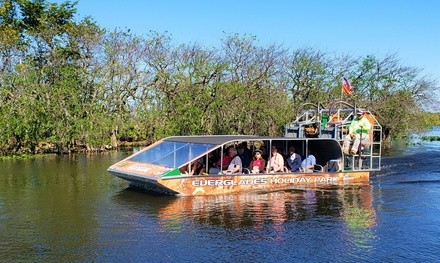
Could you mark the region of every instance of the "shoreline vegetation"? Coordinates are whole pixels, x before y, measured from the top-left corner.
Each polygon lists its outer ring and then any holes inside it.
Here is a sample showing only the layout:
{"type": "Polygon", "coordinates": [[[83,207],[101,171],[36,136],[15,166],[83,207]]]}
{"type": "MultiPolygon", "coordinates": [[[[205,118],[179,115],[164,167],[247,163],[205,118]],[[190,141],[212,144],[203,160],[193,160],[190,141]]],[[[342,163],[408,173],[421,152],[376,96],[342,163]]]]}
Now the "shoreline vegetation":
{"type": "Polygon", "coordinates": [[[421,69],[402,64],[395,53],[381,57],[370,55],[357,57],[347,54],[328,53],[312,48],[287,48],[279,44],[259,45],[256,37],[251,35],[225,34],[217,47],[209,47],[196,43],[185,44],[175,43],[169,34],[151,31],[143,35],[136,35],[127,30],[106,31],[91,18],[76,19],[76,2],[50,3],[44,0],[0,1],[0,156],[54,152],[58,153],[106,151],[134,144],[148,145],[163,137],[179,135],[238,134],[281,136],[285,124],[293,121],[296,108],[306,102],[320,104],[341,100],[371,110],[382,124],[386,141],[440,124],[438,81],[422,74],[421,69]],[[354,89],[354,95],[341,94],[343,77],[349,79],[354,89]]]}
{"type": "MultiPolygon", "coordinates": [[[[65,154],[85,153],[89,154],[98,153],[102,153],[116,150],[119,151],[130,151],[137,147],[145,147],[149,146],[152,142],[144,141],[124,141],[118,143],[118,147],[111,147],[110,145],[106,145],[89,148],[85,145],[77,145],[76,147],[69,149],[58,149],[56,145],[43,143],[39,146],[35,152],[31,153],[30,151],[4,155],[0,155],[0,160],[15,159],[25,159],[33,157],[37,155],[52,154],[58,154],[56,155],[65,154]]],[[[421,136],[418,138],[422,141],[432,142],[435,141],[440,141],[440,136],[421,136]]],[[[391,142],[384,142],[384,148],[391,147],[391,142]]],[[[400,139],[407,140],[411,140],[411,137],[404,136],[400,139]]]]}
{"type": "Polygon", "coordinates": [[[423,136],[422,135],[421,140],[426,141],[440,141],[440,136],[423,136]]]}

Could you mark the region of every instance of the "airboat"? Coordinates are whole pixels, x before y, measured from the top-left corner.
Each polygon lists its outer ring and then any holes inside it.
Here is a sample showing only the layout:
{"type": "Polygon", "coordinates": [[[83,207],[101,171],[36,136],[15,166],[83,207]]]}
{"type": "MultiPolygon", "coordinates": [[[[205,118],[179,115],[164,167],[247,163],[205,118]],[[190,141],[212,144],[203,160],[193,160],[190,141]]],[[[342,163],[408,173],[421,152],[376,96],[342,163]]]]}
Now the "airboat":
{"type": "Polygon", "coordinates": [[[341,101],[331,103],[326,107],[320,104],[304,104],[297,109],[295,120],[285,125],[283,137],[275,137],[240,135],[173,136],[162,139],[151,145],[116,163],[107,169],[110,173],[129,182],[131,186],[162,194],[182,196],[197,195],[215,195],[255,191],[273,191],[289,189],[301,189],[305,190],[330,187],[349,186],[356,186],[369,184],[370,172],[379,171],[381,166],[381,150],[382,127],[378,122],[374,114],[366,109],[367,118],[372,125],[368,135],[370,139],[368,145],[361,145],[358,154],[345,155],[342,150],[343,141],[348,132],[348,128],[354,118],[357,107],[341,101]],[[222,169],[218,171],[210,168],[214,163],[212,159],[215,155],[217,163],[224,164],[229,148],[237,148],[244,145],[247,152],[261,151],[266,159],[266,166],[260,171],[254,172],[251,167],[242,167],[236,172],[232,173],[222,169]],[[309,169],[301,169],[293,172],[287,164],[290,147],[295,148],[297,154],[301,155],[302,160],[307,159],[308,155],[313,154],[317,162],[309,169]],[[275,172],[271,167],[272,152],[266,150],[276,147],[285,160],[283,169],[275,172]]]}

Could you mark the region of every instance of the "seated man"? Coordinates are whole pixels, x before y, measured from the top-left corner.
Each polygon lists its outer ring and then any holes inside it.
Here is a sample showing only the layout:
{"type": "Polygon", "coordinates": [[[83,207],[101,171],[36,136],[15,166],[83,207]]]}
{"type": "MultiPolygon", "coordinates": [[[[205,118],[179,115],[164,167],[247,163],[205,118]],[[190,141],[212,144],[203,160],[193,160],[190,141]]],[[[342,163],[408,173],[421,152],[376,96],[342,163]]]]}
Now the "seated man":
{"type": "Polygon", "coordinates": [[[295,149],[292,145],[289,150],[290,156],[287,160],[289,167],[292,172],[298,172],[300,167],[301,167],[301,157],[297,152],[296,154],[295,149]]]}
{"type": "Polygon", "coordinates": [[[228,150],[228,154],[231,159],[231,161],[228,166],[227,170],[223,171],[224,174],[232,174],[241,173],[242,167],[242,162],[240,157],[237,153],[237,151],[234,147],[230,147],[228,150]]]}
{"type": "Polygon", "coordinates": [[[300,171],[308,173],[313,172],[314,167],[316,164],[316,159],[314,155],[312,154],[310,150],[308,150],[308,153],[305,159],[302,161],[300,171]]]}
{"type": "Polygon", "coordinates": [[[357,154],[359,147],[361,143],[365,145],[369,142],[369,131],[371,128],[371,123],[364,115],[369,113],[365,111],[359,110],[356,112],[356,116],[351,123],[349,127],[349,131],[344,140],[343,147],[343,151],[345,155],[353,154],[357,154]]]}

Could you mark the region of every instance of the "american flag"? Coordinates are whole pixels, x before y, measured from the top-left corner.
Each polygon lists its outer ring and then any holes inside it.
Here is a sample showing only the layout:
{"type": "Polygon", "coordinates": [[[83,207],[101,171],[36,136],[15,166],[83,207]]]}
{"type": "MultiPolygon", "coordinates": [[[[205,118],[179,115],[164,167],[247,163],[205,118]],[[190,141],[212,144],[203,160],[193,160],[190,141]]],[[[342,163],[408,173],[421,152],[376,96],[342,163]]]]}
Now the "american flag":
{"type": "Polygon", "coordinates": [[[342,92],[346,94],[351,95],[353,94],[353,89],[350,82],[344,77],[343,79],[342,88],[342,92]]]}

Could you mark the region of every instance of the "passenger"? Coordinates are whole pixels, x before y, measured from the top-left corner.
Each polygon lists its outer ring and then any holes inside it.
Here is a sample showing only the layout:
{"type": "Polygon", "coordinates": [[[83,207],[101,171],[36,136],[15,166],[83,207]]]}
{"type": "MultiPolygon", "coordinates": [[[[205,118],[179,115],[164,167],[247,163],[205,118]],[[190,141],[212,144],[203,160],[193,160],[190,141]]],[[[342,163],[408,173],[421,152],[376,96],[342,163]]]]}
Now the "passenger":
{"type": "Polygon", "coordinates": [[[223,163],[221,158],[220,157],[213,167],[208,170],[209,172],[209,174],[218,174],[223,170],[227,168],[230,163],[232,159],[231,158],[229,155],[229,149],[234,147],[230,146],[225,150],[225,154],[223,156],[223,163]]]}
{"type": "Polygon", "coordinates": [[[224,174],[232,174],[241,173],[242,167],[242,162],[240,157],[237,153],[237,151],[234,147],[230,147],[228,150],[229,157],[231,158],[231,161],[228,166],[227,170],[223,171],[224,174]]]}
{"type": "Polygon", "coordinates": [[[191,162],[191,163],[184,166],[179,169],[181,174],[187,174],[191,175],[198,174],[201,168],[202,162],[201,158],[198,159],[198,160],[191,162]]]}
{"type": "Polygon", "coordinates": [[[240,157],[242,161],[243,167],[248,167],[251,161],[252,157],[252,153],[248,147],[247,144],[247,142],[242,142],[242,143],[238,145],[238,154],[240,157]]]}
{"type": "Polygon", "coordinates": [[[251,169],[251,173],[255,174],[263,172],[266,164],[266,162],[262,155],[262,151],[257,149],[257,150],[254,151],[253,155],[254,155],[253,159],[250,164],[249,169],[251,169]]]}
{"type": "Polygon", "coordinates": [[[206,174],[206,171],[208,171],[215,166],[218,160],[217,156],[215,152],[216,151],[212,151],[208,153],[208,163],[206,166],[206,157],[207,156],[203,157],[203,166],[200,171],[200,174],[206,174]]]}
{"type": "Polygon", "coordinates": [[[311,150],[308,150],[308,153],[305,159],[302,161],[300,171],[308,173],[313,172],[314,167],[316,164],[316,159],[314,155],[312,154],[311,150]]]}
{"type": "Polygon", "coordinates": [[[294,172],[298,172],[300,167],[301,167],[301,156],[295,152],[295,149],[292,145],[289,150],[290,156],[287,160],[287,162],[291,171],[294,172]]]}
{"type": "Polygon", "coordinates": [[[268,160],[268,155],[266,147],[263,145],[259,148],[262,152],[262,158],[266,160],[268,160]]]}
{"type": "Polygon", "coordinates": [[[357,154],[361,142],[363,145],[368,144],[369,140],[369,131],[371,128],[371,123],[364,115],[368,113],[368,112],[361,110],[356,111],[356,116],[351,123],[349,127],[349,133],[345,137],[343,145],[343,151],[345,155],[353,154],[357,154]]]}
{"type": "Polygon", "coordinates": [[[270,172],[282,172],[284,167],[284,160],[283,156],[279,153],[277,148],[274,146],[272,146],[271,151],[271,156],[269,164],[270,166],[270,172]]]}

